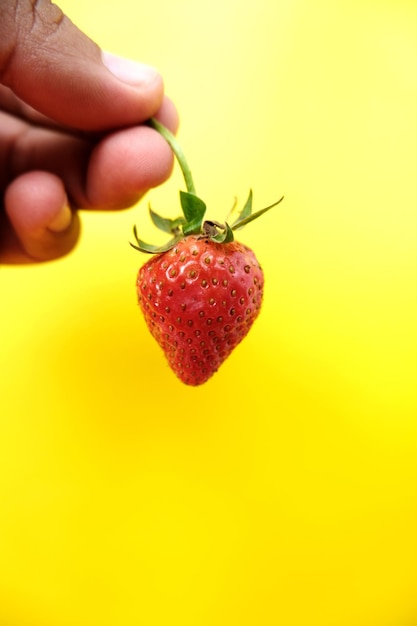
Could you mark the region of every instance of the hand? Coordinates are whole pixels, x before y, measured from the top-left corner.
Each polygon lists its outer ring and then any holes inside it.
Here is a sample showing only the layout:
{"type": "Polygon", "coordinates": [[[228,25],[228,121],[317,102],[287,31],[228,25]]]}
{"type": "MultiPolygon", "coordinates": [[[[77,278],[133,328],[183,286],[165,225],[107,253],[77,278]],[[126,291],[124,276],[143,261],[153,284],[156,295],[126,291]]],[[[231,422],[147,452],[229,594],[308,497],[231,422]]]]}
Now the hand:
{"type": "Polygon", "coordinates": [[[0,0],[0,261],[49,260],[63,255],[74,247],[79,231],[79,222],[75,208],[117,209],[131,206],[150,188],[162,183],[172,173],[173,157],[169,146],[157,132],[142,123],[154,116],[175,132],[178,121],[175,106],[164,96],[162,79],[158,73],[152,68],[103,52],[66,17],[59,8],[48,0],[0,0]]]}

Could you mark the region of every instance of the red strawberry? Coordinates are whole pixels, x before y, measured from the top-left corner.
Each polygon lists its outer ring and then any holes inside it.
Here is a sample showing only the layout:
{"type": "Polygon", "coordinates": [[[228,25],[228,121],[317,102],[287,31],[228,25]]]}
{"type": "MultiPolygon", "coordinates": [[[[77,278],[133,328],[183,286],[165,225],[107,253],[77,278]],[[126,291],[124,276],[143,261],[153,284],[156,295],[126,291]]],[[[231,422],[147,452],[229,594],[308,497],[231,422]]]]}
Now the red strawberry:
{"type": "Polygon", "coordinates": [[[262,301],[264,280],[263,273],[253,252],[239,242],[221,243],[188,235],[170,250],[152,258],[140,269],[137,282],[139,303],[150,331],[163,350],[173,371],[185,384],[198,385],[207,381],[236,346],[246,335],[259,313],[262,301]]]}
{"type": "Polygon", "coordinates": [[[196,195],[190,171],[181,150],[173,136],[164,127],[154,120],[150,120],[149,124],[163,135],[172,148],[182,168],[188,191],[179,193],[184,216],[176,219],[162,218],[150,210],[151,218],[157,227],[174,236],[164,247],[151,246],[139,239],[135,227],[134,232],[137,244],[132,246],[140,251],[155,254],[139,271],[137,282],[138,301],[149,330],[163,350],[173,371],[184,383],[196,386],[207,381],[246,335],[260,312],[263,295],[264,278],[262,270],[252,250],[243,244],[234,241],[233,229],[237,230],[279,203],[282,199],[272,205],[252,214],[252,193],[232,225],[203,220],[206,208],[204,202],[196,195]]]}

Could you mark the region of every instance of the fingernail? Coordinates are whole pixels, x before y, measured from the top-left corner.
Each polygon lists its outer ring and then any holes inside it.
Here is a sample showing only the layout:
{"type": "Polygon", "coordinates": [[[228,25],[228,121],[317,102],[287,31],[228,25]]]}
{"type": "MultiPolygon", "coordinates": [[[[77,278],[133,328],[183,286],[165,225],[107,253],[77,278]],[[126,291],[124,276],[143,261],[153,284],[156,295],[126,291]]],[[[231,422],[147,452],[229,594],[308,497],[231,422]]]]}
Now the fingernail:
{"type": "Polygon", "coordinates": [[[135,86],[153,82],[159,75],[158,71],[151,66],[144,64],[138,63],[129,59],[117,56],[103,50],[102,55],[102,59],[105,66],[109,69],[111,73],[124,83],[135,86]]]}
{"type": "Polygon", "coordinates": [[[48,225],[48,230],[58,233],[64,231],[68,228],[71,223],[72,219],[72,214],[70,208],[66,205],[64,205],[48,225]]]}

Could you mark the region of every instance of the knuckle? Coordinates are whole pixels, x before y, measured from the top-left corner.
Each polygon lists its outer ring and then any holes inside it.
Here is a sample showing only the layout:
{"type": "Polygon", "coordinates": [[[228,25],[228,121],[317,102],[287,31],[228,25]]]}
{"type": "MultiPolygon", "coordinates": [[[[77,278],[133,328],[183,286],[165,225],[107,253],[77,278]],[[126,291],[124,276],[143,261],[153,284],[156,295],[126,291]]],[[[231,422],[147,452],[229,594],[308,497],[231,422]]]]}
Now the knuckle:
{"type": "Polygon", "coordinates": [[[7,3],[2,3],[0,10],[0,39],[1,43],[0,48],[0,81],[3,82],[3,78],[7,75],[8,68],[12,63],[16,48],[18,39],[16,26],[18,22],[17,13],[18,15],[18,1],[7,3]]]}
{"type": "Polygon", "coordinates": [[[36,48],[45,47],[51,37],[55,36],[65,18],[60,8],[48,0],[13,0],[1,4],[0,9],[0,82],[12,86],[14,69],[30,55],[33,59],[36,54],[36,48]]]}
{"type": "Polygon", "coordinates": [[[39,33],[43,37],[53,35],[58,30],[64,19],[64,15],[59,7],[48,0],[29,0],[29,12],[28,21],[31,20],[31,32],[39,33]]]}

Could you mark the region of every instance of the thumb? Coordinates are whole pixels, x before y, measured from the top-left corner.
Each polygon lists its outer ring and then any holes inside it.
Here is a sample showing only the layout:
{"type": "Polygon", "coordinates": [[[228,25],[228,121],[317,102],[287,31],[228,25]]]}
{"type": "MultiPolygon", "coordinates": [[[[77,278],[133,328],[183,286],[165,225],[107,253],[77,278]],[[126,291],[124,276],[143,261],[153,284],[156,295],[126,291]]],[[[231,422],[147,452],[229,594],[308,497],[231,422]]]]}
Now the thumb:
{"type": "Polygon", "coordinates": [[[163,86],[161,77],[154,68],[102,52],[98,46],[75,26],[56,5],[47,0],[0,0],[0,82],[10,88],[22,100],[40,112],[60,123],[84,130],[101,130],[140,123],[156,113],[163,100],[163,86]]]}

